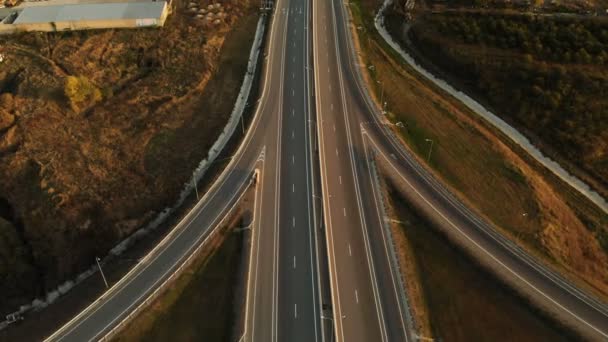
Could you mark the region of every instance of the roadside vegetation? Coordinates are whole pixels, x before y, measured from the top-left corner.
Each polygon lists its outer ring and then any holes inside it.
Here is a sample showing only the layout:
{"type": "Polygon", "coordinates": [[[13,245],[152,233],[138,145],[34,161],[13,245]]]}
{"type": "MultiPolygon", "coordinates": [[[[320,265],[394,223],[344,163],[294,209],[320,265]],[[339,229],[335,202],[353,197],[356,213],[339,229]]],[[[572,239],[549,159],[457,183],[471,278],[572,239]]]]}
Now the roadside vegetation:
{"type": "Polygon", "coordinates": [[[537,0],[523,1],[501,0],[452,0],[448,1],[442,0],[428,0],[424,2],[434,10],[449,8],[452,9],[478,9],[489,10],[522,9],[532,11],[537,11],[567,13],[578,13],[589,14],[598,13],[603,14],[608,7],[608,0],[537,0]]]}
{"type": "Polygon", "coordinates": [[[236,288],[240,279],[241,263],[243,255],[243,232],[237,233],[230,230],[222,232],[220,236],[203,249],[192,264],[156,299],[152,303],[130,322],[113,338],[113,342],[126,341],[218,341],[236,341],[239,337],[234,335],[237,330],[235,326],[241,308],[237,305],[236,288]]]}
{"type": "Polygon", "coordinates": [[[423,55],[446,72],[453,76],[492,108],[495,113],[523,130],[553,156],[585,171],[604,195],[608,194],[608,71],[608,20],[589,18],[583,19],[521,15],[499,15],[456,13],[425,14],[417,18],[411,30],[412,42],[423,55]]]}
{"type": "Polygon", "coordinates": [[[0,37],[0,52],[4,57],[0,70],[0,219],[0,245],[5,249],[0,254],[0,292],[7,294],[0,302],[0,314],[8,313],[44,294],[91,265],[96,255],[103,255],[118,242],[148,222],[166,207],[172,205],[195,168],[224,128],[238,94],[245,72],[258,18],[258,3],[253,1],[218,1],[221,5],[208,10],[209,0],[191,1],[173,1],[173,11],[163,28],[153,29],[77,31],[57,33],[26,33],[0,37]],[[202,10],[212,14],[212,22],[203,18],[202,10]]]}
{"type": "Polygon", "coordinates": [[[400,261],[408,273],[405,277],[419,331],[422,336],[444,341],[560,341],[577,340],[573,334],[529,305],[527,301],[508,288],[449,241],[411,207],[405,201],[391,184],[387,184],[386,199],[389,203],[393,235],[395,239],[400,261]]]}
{"type": "Polygon", "coordinates": [[[372,16],[382,3],[378,0],[359,0],[351,2],[350,8],[354,18],[353,30],[356,34],[361,63],[365,68],[366,80],[378,102],[386,102],[387,118],[396,133],[415,154],[421,163],[427,163],[438,178],[443,180],[465,203],[493,223],[499,231],[579,285],[603,298],[608,298],[608,216],[546,172],[539,168],[517,149],[501,139],[501,136],[481,121],[465,107],[436,88],[410,68],[382,39],[375,31],[372,16]],[[398,121],[402,127],[395,126],[398,121]]]}

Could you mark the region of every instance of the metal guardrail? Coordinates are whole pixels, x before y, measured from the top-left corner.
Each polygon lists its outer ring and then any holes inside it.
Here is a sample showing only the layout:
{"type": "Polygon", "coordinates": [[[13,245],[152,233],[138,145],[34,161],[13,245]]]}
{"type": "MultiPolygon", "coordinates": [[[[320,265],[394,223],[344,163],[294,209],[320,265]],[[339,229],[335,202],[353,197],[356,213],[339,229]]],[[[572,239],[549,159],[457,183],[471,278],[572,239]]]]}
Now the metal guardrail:
{"type": "MultiPolygon", "coordinates": [[[[493,239],[511,253],[517,256],[527,264],[564,289],[585,302],[589,305],[608,317],[608,304],[582,291],[568,280],[552,269],[540,262],[530,255],[521,247],[511,240],[506,237],[491,225],[484,221],[475,213],[467,207],[450,191],[444,186],[423,167],[416,163],[408,162],[417,172],[435,191],[439,193],[453,206],[463,215],[469,218],[478,230],[483,232],[493,239]]],[[[355,67],[355,73],[366,102],[372,111],[380,121],[385,120],[381,111],[376,108],[367,88],[360,69],[355,67]]],[[[384,11],[392,2],[392,0],[385,0],[374,20],[376,28],[384,40],[394,49],[395,42],[391,40],[387,40],[387,33],[383,26],[383,17],[384,11]]],[[[399,146],[398,151],[411,159],[414,159],[408,151],[400,145],[399,140],[391,129],[382,129],[395,146],[399,146]]],[[[350,49],[353,59],[357,61],[354,49],[350,49]]],[[[348,36],[353,44],[351,35],[348,36]]],[[[400,53],[400,50],[395,50],[400,53]]]]}
{"type": "MultiPolygon", "coordinates": [[[[143,301],[124,318],[98,341],[109,341],[123,328],[145,308],[157,299],[168,287],[177,278],[182,275],[185,269],[191,266],[196,256],[198,256],[203,247],[207,246],[207,241],[215,237],[221,229],[214,229],[194,251],[180,265],[174,272],[143,301]]],[[[237,204],[246,192],[246,189],[243,192],[235,202],[237,204]]],[[[218,224],[218,228],[224,224],[224,222],[229,215],[228,215],[218,224]]],[[[250,186],[255,180],[255,174],[250,180],[250,186]]],[[[230,210],[234,210],[233,206],[230,210]]]]}
{"type": "Polygon", "coordinates": [[[392,231],[390,227],[385,204],[385,199],[381,191],[382,188],[374,156],[368,156],[368,165],[372,174],[373,185],[378,193],[380,199],[380,203],[377,203],[381,212],[382,221],[381,223],[388,241],[389,246],[388,250],[390,255],[389,260],[392,269],[397,272],[397,279],[399,287],[398,291],[404,310],[405,317],[408,325],[408,329],[411,333],[411,337],[415,337],[417,333],[416,328],[417,327],[415,319],[411,313],[410,299],[405,284],[405,276],[402,270],[403,265],[399,262],[396,251],[397,246],[393,238],[392,231]]]}
{"type": "MultiPolygon", "coordinates": [[[[224,129],[210,150],[206,159],[202,160],[193,173],[194,180],[199,181],[209,167],[217,158],[237,128],[244,112],[254,80],[265,31],[267,15],[263,13],[258,22],[256,33],[251,49],[246,73],[236,102],[229,120],[224,129]]],[[[185,185],[174,207],[163,209],[149,224],[135,232],[111,249],[108,256],[104,257],[101,262],[102,266],[108,257],[120,255],[122,251],[154,229],[163,222],[174,210],[180,206],[195,189],[193,182],[189,180],[185,185]]],[[[72,288],[97,272],[97,265],[95,264],[77,276],[74,280],[70,280],[61,285],[54,291],[47,293],[44,300],[36,299],[30,304],[22,305],[16,313],[22,315],[33,310],[41,309],[53,303],[55,299],[65,294],[72,288]]],[[[11,324],[6,320],[0,322],[0,330],[7,328],[11,324]]]]}
{"type": "MultiPolygon", "coordinates": [[[[410,301],[406,289],[400,264],[396,255],[394,240],[390,228],[387,224],[386,220],[383,220],[382,225],[388,238],[389,242],[389,252],[390,256],[389,261],[394,272],[397,272],[397,278],[399,283],[399,287],[398,291],[402,305],[403,305],[408,326],[408,330],[412,333],[412,338],[415,338],[416,332],[416,324],[409,305],[410,301]]],[[[377,108],[369,93],[368,89],[362,86],[366,84],[363,79],[360,68],[356,67],[357,58],[354,46],[353,36],[348,30],[346,26],[347,31],[346,34],[350,48],[347,49],[350,55],[349,65],[355,62],[354,73],[360,86],[361,92],[365,100],[370,111],[381,120],[384,119],[382,111],[377,108]]],[[[374,160],[368,160],[370,168],[373,174],[376,189],[380,189],[379,180],[374,160]]],[[[380,208],[382,212],[382,217],[386,217],[386,210],[384,206],[384,202],[382,202],[380,208]]],[[[353,22],[352,15],[348,9],[346,11],[349,21],[353,22]]]]}
{"type": "MultiPolygon", "coordinates": [[[[471,219],[477,229],[485,233],[502,246],[513,254],[516,255],[527,264],[546,277],[597,310],[608,316],[608,304],[603,302],[579,289],[561,275],[537,260],[516,243],[506,237],[491,225],[484,221],[475,213],[463,204],[460,200],[425,169],[421,166],[413,163],[410,163],[432,188],[436,191],[442,194],[443,197],[463,215],[471,219]]],[[[390,46],[403,57],[401,49],[397,49],[394,42],[384,27],[384,19],[383,15],[385,10],[393,0],[385,0],[384,4],[378,12],[374,20],[376,28],[381,36],[386,42],[390,46]]],[[[389,132],[393,141],[399,141],[392,130],[384,130],[389,132]]],[[[406,155],[410,155],[410,153],[402,148],[400,152],[406,155]]]]}

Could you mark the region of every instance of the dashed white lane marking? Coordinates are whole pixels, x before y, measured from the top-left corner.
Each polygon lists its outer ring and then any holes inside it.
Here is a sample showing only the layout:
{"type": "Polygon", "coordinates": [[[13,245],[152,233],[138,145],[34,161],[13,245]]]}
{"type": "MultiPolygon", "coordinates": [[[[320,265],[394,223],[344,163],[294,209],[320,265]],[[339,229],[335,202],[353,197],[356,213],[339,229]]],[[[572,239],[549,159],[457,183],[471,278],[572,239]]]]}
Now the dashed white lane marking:
{"type": "Polygon", "coordinates": [[[330,72],[330,68],[328,66],[328,74],[330,72]]]}
{"type": "Polygon", "coordinates": [[[294,304],[294,318],[297,318],[297,304],[294,304]]]}
{"type": "Polygon", "coordinates": [[[342,179],[340,175],[339,178],[339,183],[342,184],[342,179]]]}
{"type": "Polygon", "coordinates": [[[295,96],[295,91],[296,90],[292,89],[292,96],[295,96]]]}
{"type": "Polygon", "coordinates": [[[346,211],[344,207],[343,210],[343,214],[346,218],[346,211]]]}
{"type": "Polygon", "coordinates": [[[295,157],[296,156],[292,155],[292,164],[295,164],[295,157]]]}
{"type": "Polygon", "coordinates": [[[348,244],[349,256],[353,256],[352,255],[351,245],[349,244],[348,244]]]}
{"type": "Polygon", "coordinates": [[[330,106],[330,107],[333,112],[334,107],[333,102],[330,106]]]}
{"type": "Polygon", "coordinates": [[[292,184],[292,192],[295,193],[295,184],[292,184]]]}
{"type": "Polygon", "coordinates": [[[336,130],[335,123],[333,126],[333,130],[335,133],[336,130]]]}
{"type": "Polygon", "coordinates": [[[359,303],[358,292],[355,288],[355,295],[356,303],[359,303]]]}
{"type": "Polygon", "coordinates": [[[292,227],[295,228],[296,224],[295,216],[293,216],[292,219],[292,227]]]}
{"type": "Polygon", "coordinates": [[[332,90],[332,88],[330,84],[329,86],[329,92],[333,91],[332,90]]]}
{"type": "Polygon", "coordinates": [[[292,72],[292,79],[295,79],[295,73],[292,72]]]}
{"type": "Polygon", "coordinates": [[[292,109],[292,116],[295,116],[295,109],[292,109]]]}
{"type": "Polygon", "coordinates": [[[336,156],[340,155],[339,154],[338,149],[336,149],[336,156]]]}
{"type": "MultiPolygon", "coordinates": [[[[293,62],[295,62],[295,55],[292,59],[293,62]]],[[[295,45],[295,44],[294,43],[294,45],[295,45]]]]}
{"type": "Polygon", "coordinates": [[[296,269],[296,257],[294,254],[293,261],[293,268],[296,269]]]}
{"type": "Polygon", "coordinates": [[[292,139],[296,138],[295,137],[295,133],[293,129],[292,131],[292,139]]]}

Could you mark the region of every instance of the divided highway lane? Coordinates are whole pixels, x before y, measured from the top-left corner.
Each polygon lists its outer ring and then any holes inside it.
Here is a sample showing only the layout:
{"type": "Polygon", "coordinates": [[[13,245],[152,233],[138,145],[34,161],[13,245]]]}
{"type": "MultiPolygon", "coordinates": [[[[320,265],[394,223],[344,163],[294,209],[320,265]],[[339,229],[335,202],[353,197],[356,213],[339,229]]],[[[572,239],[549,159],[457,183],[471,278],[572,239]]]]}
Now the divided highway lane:
{"type": "Polygon", "coordinates": [[[317,220],[312,196],[313,192],[312,175],[313,156],[311,147],[308,73],[309,45],[308,33],[310,4],[308,0],[290,0],[287,43],[283,110],[281,136],[281,175],[278,184],[281,193],[276,206],[280,216],[279,223],[279,274],[278,341],[322,341],[320,302],[319,300],[316,244],[315,237],[317,220]]]}
{"type": "Polygon", "coordinates": [[[260,203],[259,215],[260,221],[255,225],[251,261],[246,324],[245,341],[321,341],[323,334],[321,322],[316,234],[316,213],[313,204],[313,154],[311,149],[308,71],[309,45],[308,32],[310,3],[306,0],[279,1],[275,10],[275,18],[280,16],[286,39],[283,46],[276,45],[277,53],[282,53],[280,77],[276,81],[280,88],[270,96],[276,100],[276,122],[266,128],[266,143],[265,160],[261,169],[263,194],[260,203]],[[269,158],[274,158],[272,163],[267,162],[269,158]]]}
{"type": "Polygon", "coordinates": [[[261,100],[250,128],[239,148],[222,174],[192,211],[143,259],[122,279],[96,301],[47,339],[49,341],[91,341],[103,338],[116,327],[169,277],[218,226],[243,194],[256,170],[259,180],[253,229],[252,266],[249,273],[245,341],[301,340],[306,341],[320,340],[321,335],[317,277],[316,242],[314,238],[311,181],[311,164],[307,126],[310,114],[307,105],[305,57],[307,47],[292,43],[306,41],[307,2],[303,0],[278,0],[276,12],[272,20],[263,79],[261,100]],[[297,227],[291,226],[295,218],[297,227]]]}
{"type": "MultiPolygon", "coordinates": [[[[336,7],[337,35],[337,42],[344,68],[344,90],[351,107],[351,130],[354,135],[364,135],[365,140],[388,164],[392,171],[391,175],[401,186],[407,196],[424,214],[435,222],[438,226],[463,244],[485,263],[491,265],[536,302],[575,328],[581,333],[593,340],[608,340],[608,306],[577,288],[557,274],[549,269],[499,234],[487,223],[474,214],[452,195],[404,149],[391,133],[384,120],[380,118],[374,105],[367,100],[364,89],[357,76],[357,62],[349,35],[347,14],[343,4],[335,0],[336,7]]],[[[380,291],[391,291],[390,287],[380,291]]]]}
{"type": "Polygon", "coordinates": [[[336,21],[334,5],[340,6],[340,2],[326,1],[315,1],[313,8],[314,31],[313,39],[315,62],[315,83],[322,182],[333,311],[337,341],[407,341],[410,337],[405,324],[405,309],[400,300],[400,287],[390,265],[389,254],[383,228],[383,218],[373,191],[373,183],[370,176],[358,119],[354,112],[352,97],[344,83],[344,66],[337,39],[339,25],[336,21]]]}

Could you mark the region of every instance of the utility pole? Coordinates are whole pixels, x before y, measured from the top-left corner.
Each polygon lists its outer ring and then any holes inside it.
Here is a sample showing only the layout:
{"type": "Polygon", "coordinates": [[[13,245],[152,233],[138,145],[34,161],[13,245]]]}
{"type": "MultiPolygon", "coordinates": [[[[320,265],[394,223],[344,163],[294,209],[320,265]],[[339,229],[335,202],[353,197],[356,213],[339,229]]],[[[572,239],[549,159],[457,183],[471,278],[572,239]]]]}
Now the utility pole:
{"type": "Polygon", "coordinates": [[[96,261],[101,274],[106,287],[107,288],[109,288],[108,282],[107,281],[100,264],[100,258],[98,257],[96,257],[96,261]]]}
{"type": "Polygon", "coordinates": [[[430,164],[430,160],[433,148],[434,141],[431,139],[427,139],[429,138],[425,139],[426,142],[430,142],[430,146],[428,155],[427,159],[427,163],[428,161],[430,164]]]}
{"type": "Polygon", "coordinates": [[[381,85],[381,97],[382,113],[385,114],[385,110],[386,104],[383,97],[384,95],[384,84],[380,81],[376,81],[377,83],[381,85]]]}
{"type": "Polygon", "coordinates": [[[197,201],[199,200],[199,196],[196,182],[195,176],[193,176],[192,179],[193,186],[195,190],[197,201]]]}

